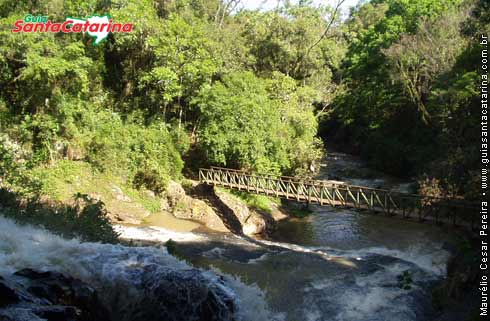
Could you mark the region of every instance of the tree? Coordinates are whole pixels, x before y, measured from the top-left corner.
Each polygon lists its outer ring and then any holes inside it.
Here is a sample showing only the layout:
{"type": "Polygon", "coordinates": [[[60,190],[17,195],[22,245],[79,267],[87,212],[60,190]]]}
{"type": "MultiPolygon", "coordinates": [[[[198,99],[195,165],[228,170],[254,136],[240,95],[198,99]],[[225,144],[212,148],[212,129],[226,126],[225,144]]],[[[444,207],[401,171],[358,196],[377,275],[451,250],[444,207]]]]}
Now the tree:
{"type": "Polygon", "coordinates": [[[430,95],[437,78],[449,71],[466,45],[466,40],[461,36],[459,27],[467,15],[458,11],[449,11],[435,21],[431,21],[424,17],[419,25],[417,33],[413,35],[409,34],[403,36],[399,41],[383,51],[387,56],[395,71],[391,73],[391,78],[401,83],[410,99],[419,110],[424,121],[428,122],[430,118],[430,113],[427,106],[430,95]]]}
{"type": "Polygon", "coordinates": [[[169,105],[177,111],[178,124],[180,129],[185,109],[189,106],[188,97],[195,95],[203,84],[210,83],[212,77],[218,69],[219,62],[209,50],[209,42],[203,35],[203,27],[200,21],[194,21],[191,25],[177,15],[171,15],[165,21],[160,32],[148,38],[148,44],[155,56],[151,69],[147,73],[143,73],[139,80],[139,86],[142,91],[147,93],[154,102],[162,105],[160,109],[163,115],[163,120],[166,121],[166,112],[169,105]]]}
{"type": "Polygon", "coordinates": [[[269,173],[284,173],[307,172],[301,167],[307,167],[316,162],[321,155],[318,151],[319,146],[314,138],[316,131],[316,120],[313,114],[311,105],[301,91],[297,89],[294,80],[286,76],[277,74],[271,82],[258,78],[249,72],[238,72],[224,76],[223,80],[203,88],[194,102],[200,109],[202,114],[201,123],[198,133],[199,144],[212,164],[269,173]]]}

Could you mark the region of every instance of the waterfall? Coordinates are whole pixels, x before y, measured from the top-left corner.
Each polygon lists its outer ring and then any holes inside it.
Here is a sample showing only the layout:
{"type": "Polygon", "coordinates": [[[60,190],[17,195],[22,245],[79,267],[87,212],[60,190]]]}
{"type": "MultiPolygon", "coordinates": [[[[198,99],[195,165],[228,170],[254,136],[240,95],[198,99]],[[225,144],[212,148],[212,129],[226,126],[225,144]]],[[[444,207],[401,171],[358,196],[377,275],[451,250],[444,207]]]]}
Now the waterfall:
{"type": "Polygon", "coordinates": [[[201,289],[206,289],[202,296],[214,295],[213,320],[241,320],[245,321],[274,320],[267,308],[262,292],[256,287],[246,285],[234,278],[226,275],[219,275],[211,271],[196,269],[170,255],[164,247],[139,247],[94,243],[83,243],[76,239],[66,240],[40,228],[29,226],[21,226],[8,219],[0,217],[0,275],[7,280],[16,271],[27,268],[39,271],[56,271],[84,281],[95,288],[101,295],[103,300],[113,314],[113,320],[133,320],[135,313],[139,313],[149,304],[154,304],[148,310],[157,308],[167,313],[166,302],[153,302],[160,297],[181,304],[172,320],[191,320],[190,316],[195,309],[191,304],[207,299],[199,297],[201,289]],[[231,306],[233,315],[228,315],[227,307],[231,306]],[[187,284],[197,288],[185,289],[187,284]],[[186,302],[190,298],[178,296],[190,296],[192,302],[186,302]]]}

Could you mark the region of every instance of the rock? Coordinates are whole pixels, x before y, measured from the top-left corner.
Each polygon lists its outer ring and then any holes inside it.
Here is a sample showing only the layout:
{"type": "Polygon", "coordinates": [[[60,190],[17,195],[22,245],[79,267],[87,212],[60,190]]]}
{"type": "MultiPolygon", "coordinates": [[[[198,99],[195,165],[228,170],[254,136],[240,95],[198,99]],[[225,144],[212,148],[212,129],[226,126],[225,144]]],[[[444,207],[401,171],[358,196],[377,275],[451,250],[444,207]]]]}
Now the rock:
{"type": "Polygon", "coordinates": [[[193,198],[187,195],[181,185],[171,180],[167,189],[167,197],[168,205],[171,209],[172,214],[176,217],[182,219],[186,219],[196,221],[213,230],[223,232],[227,232],[229,231],[218,214],[205,202],[201,200],[193,198]]]}
{"type": "Polygon", "coordinates": [[[113,195],[116,200],[126,202],[132,202],[132,199],[128,196],[124,194],[121,188],[115,185],[113,185],[112,188],[113,195]]]}
{"type": "Polygon", "coordinates": [[[471,290],[478,288],[481,277],[479,266],[474,259],[479,255],[477,250],[480,244],[480,240],[472,236],[467,239],[469,246],[468,248],[464,247],[459,248],[449,244],[444,244],[443,248],[452,252],[447,264],[447,273],[446,278],[433,288],[432,298],[434,306],[438,309],[440,313],[434,320],[440,321],[473,320],[477,320],[478,302],[477,292],[471,290]]]}
{"type": "Polygon", "coordinates": [[[282,210],[281,210],[277,204],[273,203],[271,203],[272,210],[271,215],[273,219],[276,222],[285,219],[289,217],[289,215],[282,210]]]}
{"type": "Polygon", "coordinates": [[[178,203],[186,198],[186,194],[185,191],[182,186],[178,183],[174,181],[170,181],[168,185],[166,194],[167,196],[168,203],[171,207],[175,207],[178,203]]]}
{"type": "Polygon", "coordinates": [[[3,318],[7,320],[25,320],[27,317],[21,317],[20,310],[32,320],[37,318],[52,321],[84,321],[111,320],[108,311],[99,299],[97,292],[88,285],[77,279],[55,272],[40,272],[29,269],[25,269],[15,273],[8,282],[4,279],[0,280],[1,301],[0,310],[0,320],[3,318]]]}
{"type": "Polygon", "coordinates": [[[138,225],[142,223],[143,218],[151,214],[143,208],[139,206],[136,208],[133,206],[129,206],[124,209],[119,209],[115,210],[112,207],[108,206],[107,210],[108,216],[110,220],[116,223],[125,223],[138,225]],[[141,214],[137,213],[141,212],[141,214]]]}
{"type": "Polygon", "coordinates": [[[178,218],[196,221],[211,229],[222,232],[226,232],[230,231],[236,234],[252,235],[266,233],[273,229],[275,225],[275,218],[280,219],[286,217],[279,209],[275,208],[273,212],[274,217],[266,213],[262,213],[250,209],[240,200],[227,193],[218,192],[210,186],[200,185],[193,188],[193,193],[203,199],[199,199],[188,196],[182,186],[176,182],[171,181],[167,189],[167,202],[173,215],[178,218]]]}
{"type": "Polygon", "coordinates": [[[170,211],[170,206],[168,200],[165,198],[161,198],[160,201],[160,210],[163,211],[170,211]]]}
{"type": "Polygon", "coordinates": [[[41,272],[29,269],[20,270],[7,278],[0,278],[0,321],[107,321],[111,320],[126,321],[236,321],[235,313],[237,309],[233,293],[226,285],[222,277],[209,275],[199,269],[174,269],[158,264],[150,264],[133,269],[135,279],[110,280],[102,285],[104,298],[99,297],[97,291],[82,281],[58,272],[41,272]]]}
{"type": "Polygon", "coordinates": [[[179,271],[167,270],[163,270],[159,267],[155,265],[145,267],[144,275],[142,281],[142,286],[144,293],[140,297],[140,302],[134,304],[136,308],[129,319],[133,321],[157,321],[161,320],[178,321],[186,321],[190,320],[201,321],[234,321],[236,308],[232,295],[227,291],[223,280],[218,280],[218,282],[211,282],[204,276],[202,272],[196,269],[183,270],[179,271]]]}
{"type": "Polygon", "coordinates": [[[100,193],[94,192],[89,192],[87,195],[93,200],[98,201],[102,201],[102,195],[100,193]]]}
{"type": "Polygon", "coordinates": [[[229,194],[218,190],[214,188],[214,193],[219,200],[224,205],[229,208],[241,225],[242,230],[243,234],[248,235],[260,234],[265,233],[274,228],[274,223],[275,223],[273,218],[265,213],[260,213],[254,210],[249,209],[245,203],[229,194]]]}
{"type": "Polygon", "coordinates": [[[201,200],[195,199],[188,197],[186,200],[187,205],[182,208],[177,207],[173,212],[173,215],[178,218],[191,220],[196,221],[201,223],[212,230],[224,232],[228,232],[228,230],[223,223],[221,219],[211,207],[201,200]]]}
{"type": "Polygon", "coordinates": [[[60,306],[54,305],[56,306],[44,306],[34,309],[33,312],[35,315],[43,319],[46,319],[50,321],[61,321],[76,320],[80,320],[79,317],[82,312],[78,309],[72,306],[60,306]]]}
{"type": "Polygon", "coordinates": [[[114,222],[118,223],[141,224],[143,219],[152,214],[140,204],[135,202],[123,202],[112,199],[114,200],[109,200],[105,203],[107,210],[108,215],[110,219],[114,222]]]}
{"type": "Polygon", "coordinates": [[[16,291],[7,285],[3,278],[0,275],[0,308],[2,308],[9,305],[18,303],[21,299],[17,292],[16,291]]]}

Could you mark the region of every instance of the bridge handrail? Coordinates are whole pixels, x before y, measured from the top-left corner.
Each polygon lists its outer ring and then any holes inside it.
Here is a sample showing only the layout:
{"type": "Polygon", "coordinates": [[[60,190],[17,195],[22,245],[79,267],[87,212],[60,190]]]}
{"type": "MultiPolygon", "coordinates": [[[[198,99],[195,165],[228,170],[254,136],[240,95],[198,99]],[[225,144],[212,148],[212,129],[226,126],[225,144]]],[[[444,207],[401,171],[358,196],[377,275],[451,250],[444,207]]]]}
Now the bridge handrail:
{"type": "MultiPolygon", "coordinates": [[[[210,169],[213,169],[225,171],[236,172],[245,174],[250,175],[257,175],[261,177],[280,178],[285,178],[300,181],[302,178],[299,177],[285,176],[284,175],[278,176],[266,173],[255,173],[251,174],[251,173],[245,170],[232,169],[214,166],[210,166],[210,169]]],[[[206,170],[210,170],[208,169],[200,168],[200,170],[202,169],[206,170]]]]}
{"type": "Polygon", "coordinates": [[[310,180],[302,178],[285,176],[263,175],[259,175],[242,170],[232,169],[213,166],[210,168],[200,168],[199,172],[223,172],[238,173],[244,176],[259,179],[270,179],[276,182],[283,182],[300,183],[306,186],[313,186],[318,188],[325,187],[334,187],[347,190],[352,189],[359,189],[363,191],[385,193],[391,196],[407,199],[415,199],[440,203],[441,202],[449,202],[453,205],[458,205],[458,207],[477,208],[479,204],[469,201],[455,198],[431,196],[427,196],[411,193],[404,193],[397,191],[382,189],[368,187],[343,183],[332,182],[320,180],[310,180]]]}

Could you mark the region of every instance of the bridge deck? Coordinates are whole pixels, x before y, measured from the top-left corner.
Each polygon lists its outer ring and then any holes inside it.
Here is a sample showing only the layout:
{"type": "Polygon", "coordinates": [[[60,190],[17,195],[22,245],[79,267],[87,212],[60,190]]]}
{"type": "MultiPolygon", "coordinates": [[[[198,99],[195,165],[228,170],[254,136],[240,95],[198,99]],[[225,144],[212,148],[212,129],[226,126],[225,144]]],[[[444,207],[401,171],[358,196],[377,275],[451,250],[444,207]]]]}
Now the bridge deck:
{"type": "Polygon", "coordinates": [[[399,215],[405,218],[416,218],[421,221],[427,220],[439,223],[450,223],[454,225],[460,225],[474,227],[477,206],[473,203],[456,199],[431,197],[413,194],[409,194],[386,190],[346,184],[332,181],[304,180],[292,177],[276,177],[268,175],[256,175],[237,170],[215,167],[208,169],[199,169],[199,176],[201,183],[218,186],[297,201],[332,206],[341,206],[368,210],[374,212],[381,212],[390,215],[399,215]]]}

